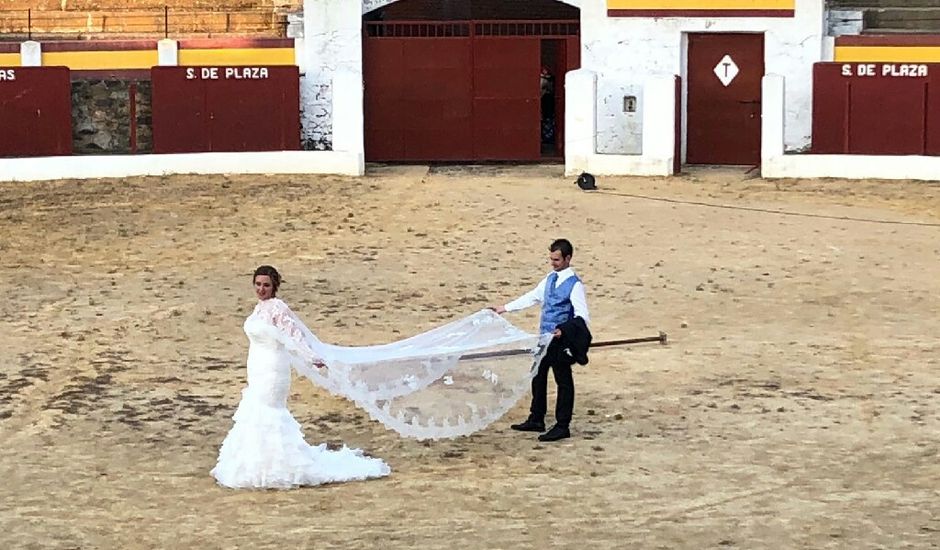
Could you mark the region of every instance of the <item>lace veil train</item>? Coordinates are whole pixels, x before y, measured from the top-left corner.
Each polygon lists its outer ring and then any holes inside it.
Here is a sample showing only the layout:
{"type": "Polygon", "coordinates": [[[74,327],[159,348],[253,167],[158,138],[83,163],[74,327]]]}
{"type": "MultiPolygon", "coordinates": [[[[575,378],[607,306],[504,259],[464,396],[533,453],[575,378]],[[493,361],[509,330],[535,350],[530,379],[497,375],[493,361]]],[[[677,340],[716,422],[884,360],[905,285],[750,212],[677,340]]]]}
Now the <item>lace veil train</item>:
{"type": "MultiPolygon", "coordinates": [[[[402,435],[419,439],[437,439],[463,436],[482,429],[505,414],[527,392],[551,335],[540,336],[524,332],[490,310],[484,310],[418,335],[389,344],[358,347],[344,347],[322,343],[295,315],[296,326],[302,331],[303,342],[325,360],[329,368],[320,370],[298,360],[297,371],[329,391],[353,401],[374,419],[402,435]]],[[[297,344],[288,338],[284,340],[289,349],[297,344]]]]}

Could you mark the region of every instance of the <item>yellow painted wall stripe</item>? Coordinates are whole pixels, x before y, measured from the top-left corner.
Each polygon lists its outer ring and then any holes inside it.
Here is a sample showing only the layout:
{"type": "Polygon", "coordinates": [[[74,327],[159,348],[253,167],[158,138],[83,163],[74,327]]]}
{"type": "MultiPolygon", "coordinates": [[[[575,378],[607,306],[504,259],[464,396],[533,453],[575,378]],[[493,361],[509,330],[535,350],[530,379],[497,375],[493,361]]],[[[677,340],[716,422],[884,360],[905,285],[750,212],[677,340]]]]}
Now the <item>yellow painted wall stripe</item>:
{"type": "Polygon", "coordinates": [[[19,67],[21,64],[21,55],[18,53],[0,53],[0,66],[13,67],[19,67]]]}
{"type": "MultiPolygon", "coordinates": [[[[66,66],[73,70],[100,70],[149,69],[158,64],[158,55],[156,50],[140,50],[102,51],[77,51],[43,52],[43,66],[66,66]]],[[[179,65],[206,66],[259,65],[295,65],[295,53],[293,48],[233,48],[231,49],[201,49],[179,50],[179,65]]],[[[0,54],[0,65],[20,66],[20,54],[0,54]]]]}
{"type": "Polygon", "coordinates": [[[46,52],[42,53],[42,62],[44,66],[66,66],[73,70],[109,70],[132,69],[148,69],[158,64],[158,55],[156,50],[127,50],[123,51],[78,51],[46,52]]]}
{"type": "Polygon", "coordinates": [[[834,60],[838,62],[918,62],[920,63],[940,62],[940,47],[936,46],[836,46],[834,60]]]}
{"type": "Polygon", "coordinates": [[[608,9],[617,10],[722,10],[726,9],[741,10],[795,10],[795,0],[607,0],[608,9]]]}
{"type": "Polygon", "coordinates": [[[293,48],[241,48],[237,49],[180,49],[178,55],[179,65],[194,66],[222,66],[245,65],[295,65],[295,52],[293,48]]]}

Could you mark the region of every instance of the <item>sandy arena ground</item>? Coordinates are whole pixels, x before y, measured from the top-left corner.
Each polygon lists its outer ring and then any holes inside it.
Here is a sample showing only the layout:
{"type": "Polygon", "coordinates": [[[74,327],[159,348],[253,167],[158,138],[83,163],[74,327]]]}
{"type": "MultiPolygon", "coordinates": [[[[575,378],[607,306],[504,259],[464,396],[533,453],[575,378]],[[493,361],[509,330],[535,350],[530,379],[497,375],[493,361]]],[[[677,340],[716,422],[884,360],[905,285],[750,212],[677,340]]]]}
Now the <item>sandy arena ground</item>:
{"type": "MultiPolygon", "coordinates": [[[[599,179],[606,194],[580,192],[555,166],[463,168],[373,167],[368,177],[168,177],[115,181],[0,184],[0,281],[6,290],[0,310],[0,548],[417,548],[421,549],[940,548],[940,185],[913,182],[761,181],[736,170],[701,169],[677,179],[599,179]],[[224,490],[208,475],[244,383],[247,342],[240,326],[254,304],[249,276],[256,264],[273,262],[287,278],[281,294],[324,340],[349,345],[388,342],[518,296],[547,271],[546,245],[558,235],[576,243],[575,265],[587,284],[596,340],[669,333],[670,344],[594,351],[590,365],[576,370],[577,399],[572,439],[549,445],[507,428],[526,414],[527,401],[493,426],[466,439],[425,443],[400,438],[348,403],[296,378],[290,403],[310,442],[347,443],[389,461],[394,474],[382,480],[280,492],[224,490]]],[[[534,331],[536,311],[510,317],[521,326],[534,331]]]]}

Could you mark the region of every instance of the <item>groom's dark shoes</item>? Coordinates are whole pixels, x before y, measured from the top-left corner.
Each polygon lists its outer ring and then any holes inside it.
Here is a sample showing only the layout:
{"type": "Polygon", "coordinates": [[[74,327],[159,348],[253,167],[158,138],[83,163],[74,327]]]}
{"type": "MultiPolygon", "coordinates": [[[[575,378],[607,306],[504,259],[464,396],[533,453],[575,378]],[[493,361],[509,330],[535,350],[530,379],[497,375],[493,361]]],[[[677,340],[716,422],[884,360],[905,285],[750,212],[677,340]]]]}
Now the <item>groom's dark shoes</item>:
{"type": "Polygon", "coordinates": [[[511,429],[518,431],[533,432],[545,432],[545,426],[544,422],[535,421],[531,419],[528,419],[522,423],[510,425],[511,429]]]}
{"type": "Polygon", "coordinates": [[[570,432],[568,426],[560,426],[556,424],[550,430],[545,433],[541,434],[538,438],[539,441],[547,442],[556,441],[570,437],[570,432]]]}

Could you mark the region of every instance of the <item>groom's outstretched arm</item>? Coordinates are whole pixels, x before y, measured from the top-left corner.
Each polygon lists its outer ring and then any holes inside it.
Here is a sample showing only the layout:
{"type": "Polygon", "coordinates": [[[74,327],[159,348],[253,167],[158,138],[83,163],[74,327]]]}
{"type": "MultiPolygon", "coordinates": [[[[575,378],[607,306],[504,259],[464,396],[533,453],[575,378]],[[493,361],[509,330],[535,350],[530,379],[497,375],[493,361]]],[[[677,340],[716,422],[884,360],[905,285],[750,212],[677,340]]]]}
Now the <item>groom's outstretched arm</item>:
{"type": "Polygon", "coordinates": [[[545,279],[542,279],[536,287],[518,298],[502,306],[492,306],[489,308],[499,314],[522,310],[537,304],[541,302],[545,291],[545,279]]]}

